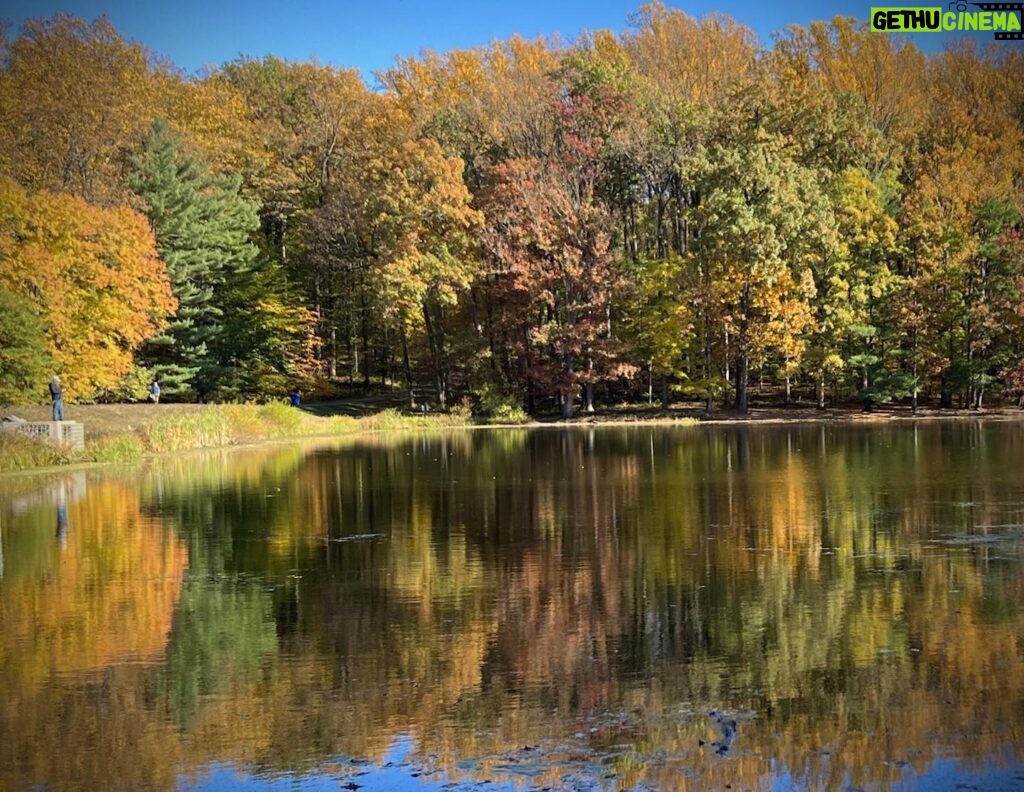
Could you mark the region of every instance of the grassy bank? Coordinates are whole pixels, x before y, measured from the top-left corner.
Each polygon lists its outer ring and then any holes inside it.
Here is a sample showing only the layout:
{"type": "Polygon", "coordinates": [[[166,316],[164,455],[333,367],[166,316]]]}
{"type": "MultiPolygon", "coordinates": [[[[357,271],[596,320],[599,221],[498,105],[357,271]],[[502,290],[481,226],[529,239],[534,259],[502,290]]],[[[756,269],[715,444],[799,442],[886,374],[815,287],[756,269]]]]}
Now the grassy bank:
{"type": "MultiPolygon", "coordinates": [[[[148,455],[296,438],[341,436],[367,432],[425,430],[476,426],[482,423],[520,424],[528,419],[519,413],[506,420],[502,414],[488,419],[474,418],[465,407],[452,413],[406,414],[392,408],[371,413],[369,404],[352,403],[320,404],[298,409],[282,404],[252,405],[147,404],[71,405],[67,417],[85,424],[86,448],[78,453],[14,432],[0,432],[0,473],[38,469],[78,463],[132,463],[148,455]],[[356,407],[366,409],[362,415],[348,414],[356,407]]],[[[755,408],[742,415],[725,409],[708,416],[698,407],[665,412],[643,405],[623,405],[593,414],[581,413],[569,421],[554,419],[528,422],[534,426],[550,425],[565,426],[660,424],[682,425],[763,424],[818,422],[866,422],[949,419],[1024,420],[1024,411],[1014,408],[996,408],[983,411],[923,409],[916,413],[905,407],[887,406],[866,414],[857,408],[840,408],[821,411],[809,407],[755,408]]],[[[49,421],[49,405],[31,405],[5,409],[1,414],[13,414],[29,421],[49,421]]]]}
{"type": "MultiPolygon", "coordinates": [[[[81,421],[86,426],[86,447],[78,452],[11,431],[0,432],[0,472],[12,472],[79,463],[131,463],[148,455],[294,438],[341,436],[355,433],[388,430],[412,430],[465,426],[472,422],[467,414],[404,415],[391,409],[358,418],[345,415],[320,416],[281,404],[261,405],[167,405],[171,408],[124,405],[115,410],[113,405],[77,407],[69,418],[81,421]]],[[[29,420],[48,420],[48,416],[36,416],[34,408],[10,411],[29,420]]]]}

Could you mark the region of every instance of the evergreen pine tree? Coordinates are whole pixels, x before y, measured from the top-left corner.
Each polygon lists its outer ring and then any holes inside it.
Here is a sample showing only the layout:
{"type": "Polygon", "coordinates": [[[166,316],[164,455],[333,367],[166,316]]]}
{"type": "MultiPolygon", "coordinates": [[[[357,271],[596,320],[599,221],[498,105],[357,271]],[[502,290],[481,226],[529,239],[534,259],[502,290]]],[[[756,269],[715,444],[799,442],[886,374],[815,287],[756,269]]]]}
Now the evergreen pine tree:
{"type": "Polygon", "coordinates": [[[238,336],[228,328],[237,327],[238,317],[225,314],[243,312],[246,308],[235,297],[257,267],[257,249],[250,239],[258,226],[257,207],[239,195],[240,178],[211,175],[204,161],[183,149],[164,121],[157,120],[131,180],[132,189],[144,202],[156,238],[158,251],[167,265],[172,287],[181,307],[165,332],[148,343],[141,357],[160,380],[164,395],[174,399],[204,399],[235,379],[238,356],[234,351],[238,336]]]}

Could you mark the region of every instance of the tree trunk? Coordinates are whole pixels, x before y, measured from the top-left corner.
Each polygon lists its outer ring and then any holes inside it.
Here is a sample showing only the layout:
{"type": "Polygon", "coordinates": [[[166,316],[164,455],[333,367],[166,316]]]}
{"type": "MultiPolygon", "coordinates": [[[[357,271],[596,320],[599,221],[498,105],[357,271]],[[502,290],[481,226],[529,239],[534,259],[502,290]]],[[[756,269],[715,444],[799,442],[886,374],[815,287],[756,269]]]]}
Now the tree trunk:
{"type": "Polygon", "coordinates": [[[740,306],[742,314],[737,342],[738,350],[736,368],[736,410],[745,415],[748,410],[748,388],[749,380],[748,331],[749,323],[748,314],[750,310],[750,291],[749,284],[744,283],[740,306]]]}
{"type": "Polygon", "coordinates": [[[326,340],[326,322],[324,312],[322,296],[322,286],[319,272],[315,274],[314,287],[314,296],[315,304],[314,311],[317,318],[316,328],[317,344],[317,356],[321,365],[321,371],[325,371],[329,372],[326,350],[327,345],[326,340]]]}
{"type": "Polygon", "coordinates": [[[521,329],[523,337],[523,347],[525,351],[525,369],[524,374],[526,379],[527,393],[527,411],[531,416],[536,414],[536,387],[534,379],[532,346],[530,338],[529,327],[524,323],[521,329]]]}
{"type": "Polygon", "coordinates": [[[594,369],[593,359],[588,352],[585,361],[585,368],[587,375],[587,380],[584,387],[584,399],[583,410],[588,413],[594,413],[594,404],[593,367],[594,369]]]}
{"type": "Polygon", "coordinates": [[[443,340],[432,319],[428,304],[424,301],[421,307],[431,355],[434,379],[439,408],[446,409],[447,401],[447,379],[443,364],[443,340]]]}
{"type": "MultiPolygon", "coordinates": [[[[358,352],[354,340],[353,315],[351,295],[353,291],[352,282],[347,282],[345,287],[350,296],[345,301],[343,332],[344,336],[344,349],[348,367],[348,383],[353,385],[357,372],[353,362],[358,360],[358,352]]],[[[346,281],[352,281],[351,277],[347,276],[346,281]]]]}
{"type": "Polygon", "coordinates": [[[943,408],[948,409],[953,407],[953,393],[948,389],[947,378],[944,374],[940,376],[940,386],[941,390],[940,399],[940,406],[943,408]]]}
{"type": "Polygon", "coordinates": [[[746,352],[740,352],[737,357],[736,376],[736,407],[737,411],[744,414],[748,412],[748,392],[749,370],[749,360],[746,352]]]}
{"type": "Polygon", "coordinates": [[[661,410],[666,411],[670,410],[669,391],[669,378],[667,374],[661,374],[661,410]]]}
{"type": "Polygon", "coordinates": [[[383,344],[381,348],[382,365],[381,382],[382,389],[386,389],[393,380],[394,358],[392,343],[389,337],[387,326],[384,329],[383,344]]]}
{"type": "Polygon", "coordinates": [[[912,363],[912,375],[913,379],[912,394],[912,413],[918,413],[918,392],[919,394],[917,379],[917,366],[916,353],[912,363]]]}
{"type": "Polygon", "coordinates": [[[568,419],[573,417],[573,405],[574,397],[571,392],[571,389],[559,389],[560,414],[561,418],[568,419]]]}
{"type": "Polygon", "coordinates": [[[411,403],[411,407],[415,408],[415,399],[413,393],[413,385],[410,360],[408,349],[407,337],[404,325],[402,325],[400,335],[403,359],[403,366],[406,383],[406,386],[410,394],[411,403]]]}
{"type": "Polygon", "coordinates": [[[724,376],[726,383],[731,384],[732,380],[731,373],[731,368],[729,363],[730,351],[729,334],[727,329],[724,333],[724,347],[725,359],[724,376]]]}
{"type": "MultiPolygon", "coordinates": [[[[559,388],[560,408],[560,414],[563,419],[571,418],[573,416],[575,393],[575,386],[562,386],[559,388]]],[[[574,361],[572,355],[568,354],[565,359],[566,380],[570,382],[574,381],[574,361]]]]}
{"type": "Polygon", "coordinates": [[[369,344],[369,313],[364,290],[361,289],[360,299],[361,321],[361,334],[363,377],[363,386],[368,389],[370,384],[370,367],[369,344]]]}
{"type": "Polygon", "coordinates": [[[629,209],[629,215],[630,233],[629,237],[630,243],[630,250],[633,261],[639,260],[639,244],[637,231],[636,210],[636,206],[635,202],[630,202],[629,209]]]}
{"type": "Polygon", "coordinates": [[[329,368],[331,380],[337,378],[337,362],[338,358],[337,353],[337,344],[336,329],[332,323],[329,333],[330,342],[329,345],[330,350],[329,357],[329,368]]]}
{"type": "Polygon", "coordinates": [[[665,200],[663,191],[659,188],[659,192],[656,205],[656,235],[657,255],[659,259],[665,259],[667,252],[666,247],[664,226],[665,200]]]}
{"type": "Polygon", "coordinates": [[[708,382],[706,404],[706,412],[709,417],[713,411],[713,387],[711,382],[714,375],[711,343],[710,312],[705,303],[704,312],[704,337],[703,341],[704,363],[704,371],[705,377],[708,382]]]}
{"type": "Polygon", "coordinates": [[[495,344],[493,318],[493,307],[490,299],[487,300],[486,321],[488,342],[488,346],[490,353],[490,365],[493,371],[497,371],[497,362],[500,358],[495,344]]]}
{"type": "MultiPolygon", "coordinates": [[[[948,382],[948,378],[944,372],[940,377],[941,390],[940,403],[943,408],[952,408],[954,395],[948,382]]],[[[952,363],[955,359],[955,350],[952,338],[952,332],[950,335],[948,354],[948,360],[952,363]]]]}

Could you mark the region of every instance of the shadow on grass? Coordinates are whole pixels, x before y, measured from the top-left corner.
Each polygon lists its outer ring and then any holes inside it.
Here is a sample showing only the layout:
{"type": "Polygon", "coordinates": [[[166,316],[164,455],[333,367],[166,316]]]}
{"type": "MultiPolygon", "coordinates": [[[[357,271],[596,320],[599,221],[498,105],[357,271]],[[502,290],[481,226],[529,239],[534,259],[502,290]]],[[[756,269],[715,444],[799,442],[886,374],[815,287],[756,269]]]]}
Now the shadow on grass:
{"type": "Polygon", "coordinates": [[[395,393],[310,403],[300,405],[298,409],[308,414],[320,417],[327,417],[340,415],[358,418],[376,414],[388,409],[407,411],[409,407],[409,400],[407,394],[395,393]]]}

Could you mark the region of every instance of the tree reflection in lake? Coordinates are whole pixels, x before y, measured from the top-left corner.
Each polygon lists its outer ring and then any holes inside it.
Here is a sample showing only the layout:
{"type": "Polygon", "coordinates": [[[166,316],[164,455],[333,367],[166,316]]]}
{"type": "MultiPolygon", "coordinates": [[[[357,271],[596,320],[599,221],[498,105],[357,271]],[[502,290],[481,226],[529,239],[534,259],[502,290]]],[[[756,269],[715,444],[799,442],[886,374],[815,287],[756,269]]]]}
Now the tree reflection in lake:
{"type": "Polygon", "coordinates": [[[940,778],[1012,785],[1022,767],[1024,713],[1024,427],[1017,424],[944,423],[877,427],[593,428],[485,431],[367,440],[329,447],[271,448],[163,461],[133,478],[91,474],[86,498],[69,504],[71,530],[65,555],[42,543],[43,505],[14,508],[20,495],[0,495],[5,576],[0,582],[0,682],[7,692],[0,727],[0,787],[147,788],[212,784],[205,768],[228,767],[236,783],[258,788],[260,774],[299,772],[387,789],[387,772],[426,783],[524,780],[539,787],[699,789],[733,785],[821,788],[929,784],[940,778]]]}

